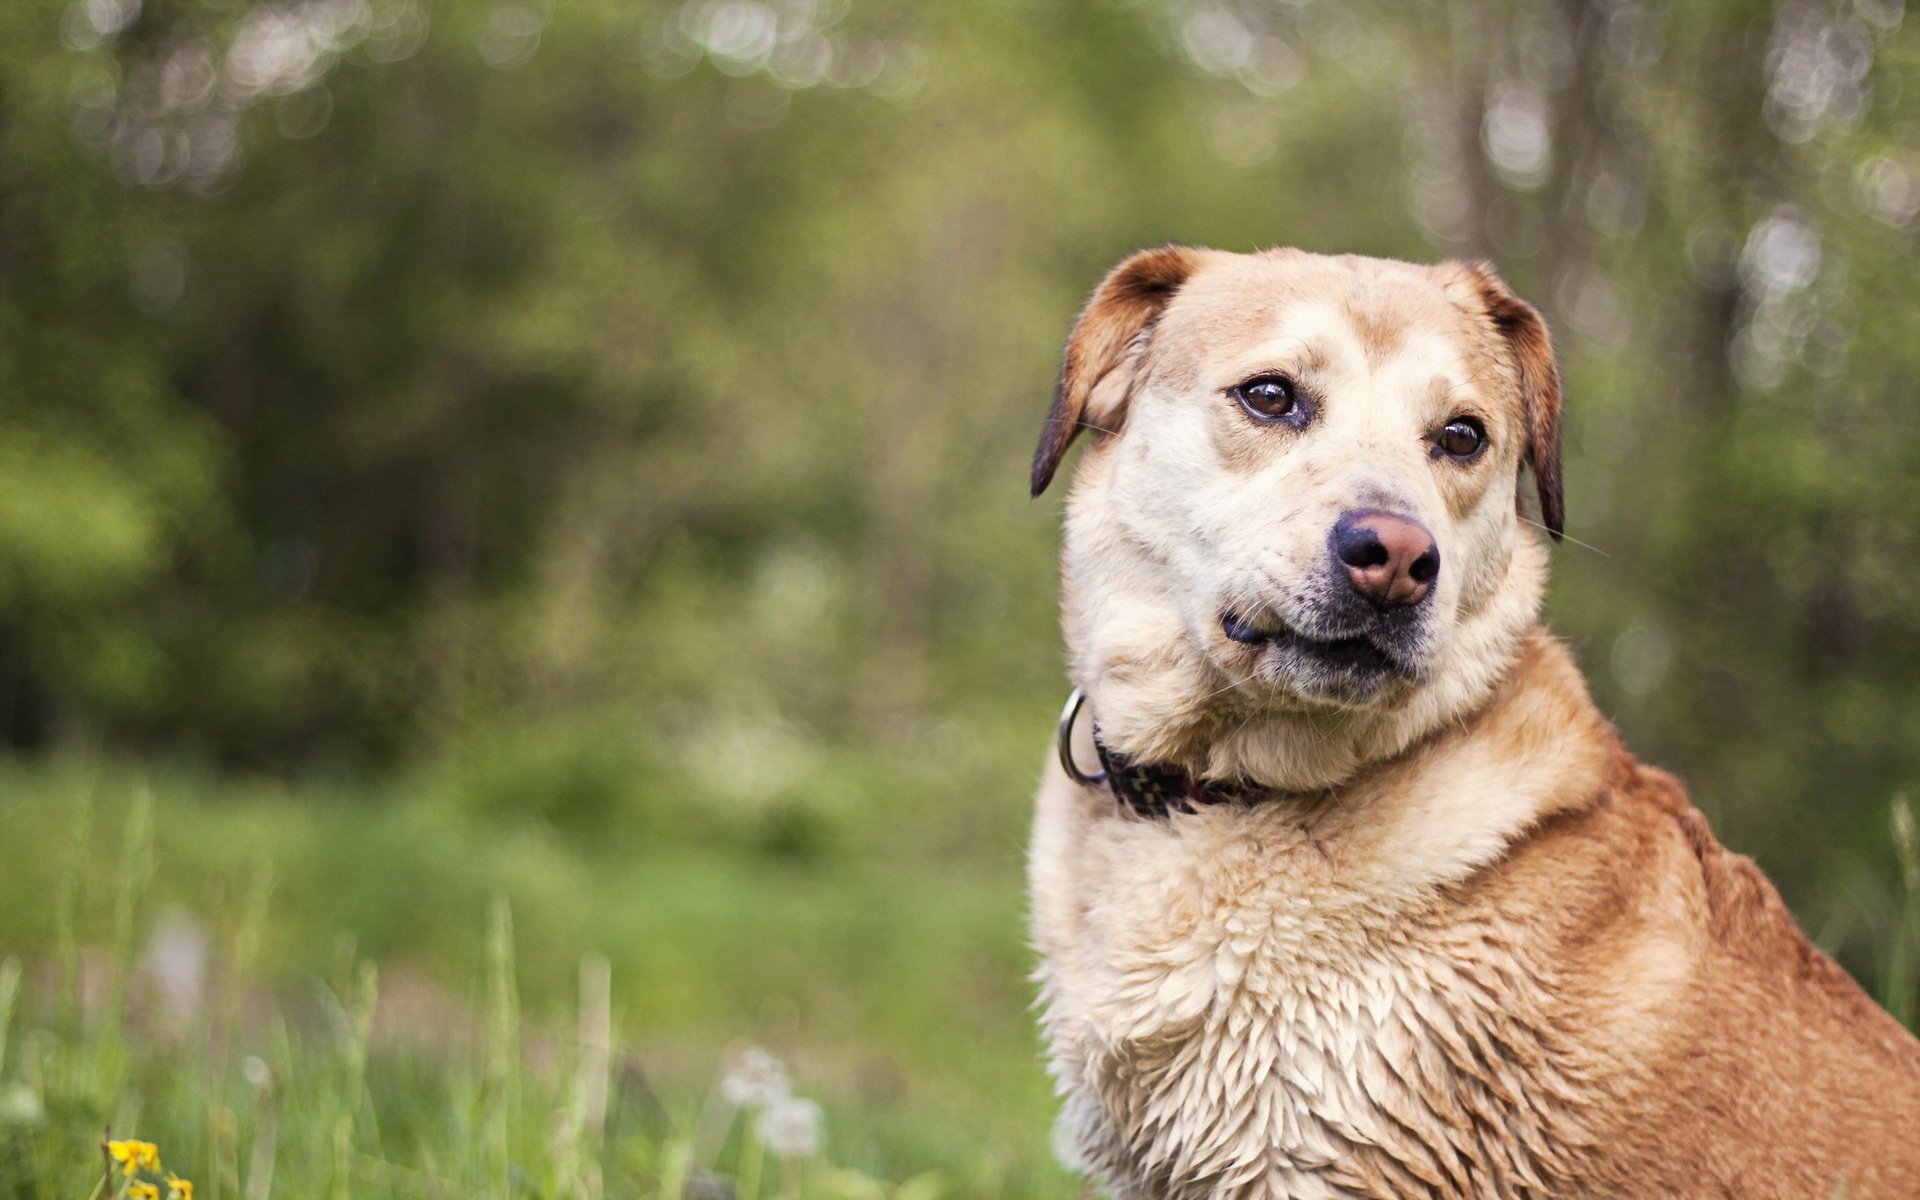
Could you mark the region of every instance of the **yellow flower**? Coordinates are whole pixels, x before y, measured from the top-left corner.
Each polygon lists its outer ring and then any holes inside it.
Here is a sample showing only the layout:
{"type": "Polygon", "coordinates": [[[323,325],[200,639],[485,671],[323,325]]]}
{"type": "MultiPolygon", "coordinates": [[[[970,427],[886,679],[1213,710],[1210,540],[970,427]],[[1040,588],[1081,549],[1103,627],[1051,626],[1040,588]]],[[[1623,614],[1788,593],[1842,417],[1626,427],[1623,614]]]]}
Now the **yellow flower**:
{"type": "Polygon", "coordinates": [[[110,1157],[121,1166],[126,1175],[131,1176],[141,1169],[156,1172],[161,1170],[157,1144],[133,1140],[111,1140],[106,1144],[110,1157]]]}
{"type": "Polygon", "coordinates": [[[132,1184],[127,1191],[128,1200],[159,1200],[159,1190],[154,1184],[141,1182],[132,1184]]]}
{"type": "Polygon", "coordinates": [[[168,1178],[169,1196],[178,1200],[193,1200],[194,1184],[190,1181],[169,1173],[168,1178]]]}

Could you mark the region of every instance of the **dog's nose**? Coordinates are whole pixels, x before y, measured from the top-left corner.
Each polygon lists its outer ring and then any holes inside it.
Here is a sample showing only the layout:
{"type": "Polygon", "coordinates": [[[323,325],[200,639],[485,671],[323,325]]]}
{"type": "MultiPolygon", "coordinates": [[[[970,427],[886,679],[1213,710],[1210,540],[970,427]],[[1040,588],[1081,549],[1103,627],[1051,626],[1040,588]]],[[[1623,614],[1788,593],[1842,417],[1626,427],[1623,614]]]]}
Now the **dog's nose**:
{"type": "Polygon", "coordinates": [[[1344,514],[1335,525],[1330,539],[1332,552],[1342,566],[1353,589],[1378,608],[1391,609],[1416,605],[1430,593],[1440,567],[1439,551],[1433,535],[1424,525],[1410,518],[1382,512],[1358,511],[1344,514]]]}

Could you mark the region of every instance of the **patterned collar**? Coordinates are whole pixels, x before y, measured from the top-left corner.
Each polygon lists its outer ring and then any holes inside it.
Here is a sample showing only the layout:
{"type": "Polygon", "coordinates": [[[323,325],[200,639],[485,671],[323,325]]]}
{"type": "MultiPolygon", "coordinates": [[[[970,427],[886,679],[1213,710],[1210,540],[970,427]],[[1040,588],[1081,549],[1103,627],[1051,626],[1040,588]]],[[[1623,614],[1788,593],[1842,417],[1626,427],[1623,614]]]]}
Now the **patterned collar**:
{"type": "Polygon", "coordinates": [[[1108,748],[1100,738],[1096,720],[1090,731],[1102,769],[1095,774],[1081,770],[1072,754],[1072,735],[1077,718],[1086,698],[1076,687],[1063,709],[1057,737],[1058,758],[1069,777],[1086,786],[1105,786],[1120,804],[1141,818],[1163,819],[1175,812],[1190,813],[1201,807],[1248,802],[1257,798],[1260,790],[1247,785],[1200,780],[1179,765],[1160,763],[1137,763],[1108,748]]]}

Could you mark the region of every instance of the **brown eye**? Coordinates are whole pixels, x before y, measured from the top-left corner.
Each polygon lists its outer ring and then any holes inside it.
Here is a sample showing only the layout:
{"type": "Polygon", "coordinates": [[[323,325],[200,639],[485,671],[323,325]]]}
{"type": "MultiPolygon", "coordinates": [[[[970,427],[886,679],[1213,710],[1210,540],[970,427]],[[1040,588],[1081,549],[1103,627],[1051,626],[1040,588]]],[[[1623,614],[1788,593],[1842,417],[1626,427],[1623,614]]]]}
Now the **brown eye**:
{"type": "Polygon", "coordinates": [[[1228,389],[1249,416],[1263,423],[1281,423],[1296,428],[1302,427],[1311,415],[1310,407],[1290,379],[1279,375],[1262,375],[1228,389]]]}
{"type": "Polygon", "coordinates": [[[1451,421],[1441,429],[1435,437],[1435,443],[1441,452],[1459,461],[1469,461],[1478,456],[1486,444],[1486,434],[1479,420],[1462,416],[1451,421]]]}

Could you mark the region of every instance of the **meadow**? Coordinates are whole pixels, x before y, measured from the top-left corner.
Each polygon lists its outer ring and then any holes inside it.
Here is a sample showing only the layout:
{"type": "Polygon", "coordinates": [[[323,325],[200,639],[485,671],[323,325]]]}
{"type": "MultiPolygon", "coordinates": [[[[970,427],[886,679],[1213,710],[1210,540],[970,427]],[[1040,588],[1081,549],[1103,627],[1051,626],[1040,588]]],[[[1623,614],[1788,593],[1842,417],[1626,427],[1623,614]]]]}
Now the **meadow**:
{"type": "Polygon", "coordinates": [[[10,951],[0,986],[0,1197],[87,1197],[101,1175],[101,1129],[151,1142],[200,1199],[370,1195],[1037,1197],[1076,1194],[1047,1149],[1051,1107],[1030,1015],[1017,847],[924,846],[911,859],[804,848],[778,823],[582,850],[537,827],[510,828],[438,808],[76,766],[5,773],[0,843],[16,850],[0,882],[0,943],[10,951]],[[791,1089],[742,1083],[763,1053],[779,1063],[791,1089]]]}
{"type": "MultiPolygon", "coordinates": [[[[544,826],[475,816],[433,794],[446,780],[417,780],[426,797],[403,805],[342,791],[139,772],[71,761],[1,774],[0,843],[12,850],[0,889],[0,1198],[171,1195],[174,1200],[457,1195],[855,1200],[1070,1197],[1081,1192],[1048,1149],[1053,1102],[1041,1069],[1030,1004],[1017,845],[1007,837],[983,846],[947,830],[861,832],[818,812],[804,837],[791,813],[583,844],[544,826]],[[102,1154],[108,1137],[152,1145],[153,1169],[123,1169],[102,1154]]],[[[1911,812],[1902,799],[1891,808],[1888,841],[1901,862],[1907,898],[1880,951],[1880,1000],[1911,1025],[1920,970],[1920,867],[1911,812]]],[[[814,782],[859,804],[860,788],[940,790],[926,770],[868,768],[863,781],[846,774],[814,782]]]]}

